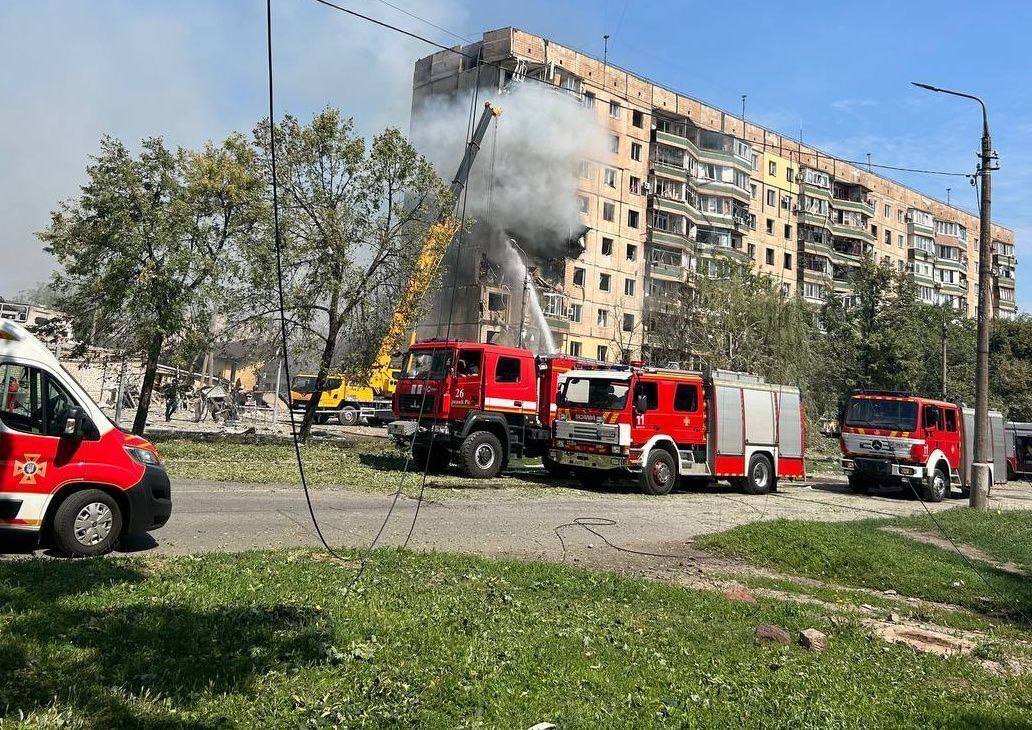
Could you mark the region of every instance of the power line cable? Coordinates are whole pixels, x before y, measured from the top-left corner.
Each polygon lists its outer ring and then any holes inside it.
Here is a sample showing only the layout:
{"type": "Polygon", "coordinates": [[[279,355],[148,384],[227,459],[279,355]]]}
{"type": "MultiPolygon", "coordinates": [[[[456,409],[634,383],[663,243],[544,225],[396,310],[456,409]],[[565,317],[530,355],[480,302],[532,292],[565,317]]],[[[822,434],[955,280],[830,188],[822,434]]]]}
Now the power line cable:
{"type": "Polygon", "coordinates": [[[474,40],[456,33],[427,19],[405,9],[386,0],[378,0],[376,1],[399,12],[411,18],[419,21],[444,33],[454,38],[471,44],[474,40]]]}

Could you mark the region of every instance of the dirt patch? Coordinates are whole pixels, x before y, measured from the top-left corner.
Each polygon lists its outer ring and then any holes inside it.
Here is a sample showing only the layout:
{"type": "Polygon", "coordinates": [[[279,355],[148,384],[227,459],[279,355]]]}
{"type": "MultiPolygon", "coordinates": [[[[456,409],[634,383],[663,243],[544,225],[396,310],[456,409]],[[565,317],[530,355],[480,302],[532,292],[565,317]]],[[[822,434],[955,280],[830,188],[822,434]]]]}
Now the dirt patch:
{"type": "Polygon", "coordinates": [[[1021,577],[1032,577],[1023,567],[1014,563],[1004,563],[998,562],[979,548],[961,543],[954,544],[939,535],[909,528],[887,526],[879,528],[884,532],[897,535],[913,541],[932,546],[949,551],[959,550],[968,559],[984,563],[1002,572],[1021,577]]]}

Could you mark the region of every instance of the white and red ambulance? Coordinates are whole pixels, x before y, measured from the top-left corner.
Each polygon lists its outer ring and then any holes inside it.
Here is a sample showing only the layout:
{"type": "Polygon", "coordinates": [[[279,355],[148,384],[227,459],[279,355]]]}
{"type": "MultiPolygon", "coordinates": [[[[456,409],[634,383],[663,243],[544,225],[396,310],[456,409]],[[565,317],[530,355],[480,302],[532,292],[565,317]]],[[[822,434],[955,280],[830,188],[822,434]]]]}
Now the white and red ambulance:
{"type": "Polygon", "coordinates": [[[171,513],[171,486],[154,446],[144,439],[119,430],[45,346],[24,328],[8,320],[0,323],[0,529],[32,534],[70,555],[88,556],[106,553],[124,534],[147,532],[165,525],[171,513]]]}

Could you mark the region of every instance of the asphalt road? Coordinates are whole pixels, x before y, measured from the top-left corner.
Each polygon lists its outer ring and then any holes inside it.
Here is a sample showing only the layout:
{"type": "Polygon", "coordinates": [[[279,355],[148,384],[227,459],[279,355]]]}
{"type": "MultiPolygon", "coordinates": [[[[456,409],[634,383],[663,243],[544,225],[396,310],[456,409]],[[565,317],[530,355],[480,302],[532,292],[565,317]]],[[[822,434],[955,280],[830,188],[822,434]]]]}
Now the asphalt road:
{"type": "MultiPolygon", "coordinates": [[[[595,528],[614,544],[633,549],[680,555],[689,551],[692,537],[757,520],[782,517],[832,521],[924,512],[922,504],[897,492],[863,496],[851,495],[842,482],[826,481],[810,485],[782,484],[776,494],[749,497],[724,486],[677,493],[664,497],[644,497],[623,486],[599,493],[557,488],[554,493],[529,497],[516,490],[478,491],[470,497],[457,491],[443,499],[423,502],[409,546],[413,548],[552,560],[564,559],[563,547],[556,535],[556,527],[565,539],[569,557],[598,563],[595,551],[610,551],[597,536],[577,527],[560,527],[581,518],[602,518],[616,523],[595,528]]],[[[319,544],[300,488],[286,485],[253,485],[181,480],[174,487],[174,512],[168,525],[148,536],[130,538],[119,548],[122,553],[175,555],[214,551],[280,548],[319,544]]],[[[331,544],[366,547],[382,525],[392,497],[325,488],[312,491],[313,505],[324,535],[331,544]]],[[[401,497],[378,544],[401,545],[409,532],[417,506],[416,499],[401,497]]],[[[1026,483],[1014,483],[993,489],[992,507],[1000,509],[1032,509],[1032,488],[1026,483]]],[[[23,546],[0,543],[0,553],[26,554],[23,546]]],[[[963,501],[958,497],[929,507],[938,510],[961,505],[963,501]]]]}

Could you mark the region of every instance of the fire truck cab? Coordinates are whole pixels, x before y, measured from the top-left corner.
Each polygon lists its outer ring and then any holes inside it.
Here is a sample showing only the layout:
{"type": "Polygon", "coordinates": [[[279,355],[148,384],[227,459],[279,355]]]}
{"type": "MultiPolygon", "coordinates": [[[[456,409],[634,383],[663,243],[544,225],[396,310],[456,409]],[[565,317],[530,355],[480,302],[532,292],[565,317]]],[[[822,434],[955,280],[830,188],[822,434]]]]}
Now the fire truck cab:
{"type": "Polygon", "coordinates": [[[611,475],[635,474],[644,493],[656,495],[670,493],[681,477],[726,478],[749,493],[762,494],[776,488],[779,477],[804,477],[804,430],[799,390],[789,386],[769,385],[756,376],[728,372],[702,373],[634,366],[626,368],[589,371],[576,370],[560,375],[559,408],[553,427],[551,459],[576,469],[583,481],[594,482],[611,475]]]}
{"type": "MultiPolygon", "coordinates": [[[[453,459],[472,477],[490,478],[498,475],[512,457],[547,456],[549,429],[556,407],[554,396],[559,373],[580,364],[587,367],[589,362],[563,356],[537,356],[529,350],[487,343],[431,340],[413,344],[408,350],[394,396],[393,409],[396,420],[388,425],[388,431],[402,447],[411,444],[417,468],[444,470],[453,459]]],[[[546,467],[555,466],[546,459],[546,467]]]]}
{"type": "Polygon", "coordinates": [[[64,553],[77,556],[97,555],[109,551],[123,534],[146,532],[164,526],[171,513],[171,485],[154,447],[145,439],[120,431],[42,343],[21,326],[6,320],[0,324],[0,528],[50,540],[64,553]]]}
{"type": "MultiPolygon", "coordinates": [[[[953,484],[966,493],[970,484],[973,447],[973,410],[945,401],[886,391],[857,391],[848,399],[840,421],[841,464],[853,492],[865,493],[873,487],[892,485],[912,486],[925,500],[937,502],[949,497],[953,484]]],[[[992,410],[989,415],[994,457],[991,467],[994,484],[1006,479],[1003,415],[992,410]]]]}

